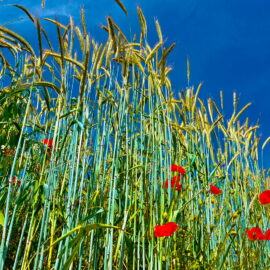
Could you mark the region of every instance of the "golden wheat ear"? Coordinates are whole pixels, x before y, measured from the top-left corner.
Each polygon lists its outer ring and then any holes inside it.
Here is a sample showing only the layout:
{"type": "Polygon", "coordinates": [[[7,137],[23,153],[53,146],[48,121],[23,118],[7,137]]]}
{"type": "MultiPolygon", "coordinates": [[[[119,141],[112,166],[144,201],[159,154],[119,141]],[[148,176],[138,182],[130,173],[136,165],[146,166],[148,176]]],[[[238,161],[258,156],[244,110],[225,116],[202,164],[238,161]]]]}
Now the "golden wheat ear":
{"type": "Polygon", "coordinates": [[[113,47],[115,53],[117,49],[116,35],[114,29],[114,25],[112,20],[110,16],[107,17],[108,29],[109,33],[109,37],[113,42],[113,47]]]}
{"type": "Polygon", "coordinates": [[[120,7],[124,12],[126,15],[127,17],[128,15],[127,10],[126,9],[122,2],[119,0],[115,0],[115,1],[120,7]]]}
{"type": "MultiPolygon", "coordinates": [[[[35,19],[28,10],[25,7],[15,4],[10,5],[18,8],[22,10],[30,19],[35,25],[36,21],[35,19]]],[[[53,50],[52,47],[52,46],[46,33],[43,27],[41,26],[40,25],[40,29],[45,37],[51,50],[53,50]]]]}
{"type": "Polygon", "coordinates": [[[41,33],[41,29],[39,17],[37,15],[36,22],[38,37],[39,46],[40,60],[40,65],[42,65],[42,44],[41,33]]]}
{"type": "Polygon", "coordinates": [[[137,8],[137,13],[138,15],[141,28],[141,33],[144,37],[147,33],[147,26],[145,18],[141,9],[138,5],[137,8]]]}
{"type": "Polygon", "coordinates": [[[187,73],[188,85],[189,87],[190,75],[190,68],[189,57],[187,57],[187,73]]]}

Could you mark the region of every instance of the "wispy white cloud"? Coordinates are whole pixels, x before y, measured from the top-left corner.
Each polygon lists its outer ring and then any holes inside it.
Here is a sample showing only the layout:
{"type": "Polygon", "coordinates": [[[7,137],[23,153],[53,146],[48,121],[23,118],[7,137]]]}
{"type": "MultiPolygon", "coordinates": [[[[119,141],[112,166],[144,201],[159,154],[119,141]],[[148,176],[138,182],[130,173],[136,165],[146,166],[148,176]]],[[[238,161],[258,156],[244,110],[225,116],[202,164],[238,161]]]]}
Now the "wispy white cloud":
{"type": "MultiPolygon", "coordinates": [[[[47,0],[45,3],[45,7],[43,10],[41,6],[41,1],[25,0],[24,0],[23,4],[19,3],[19,5],[21,5],[25,8],[33,15],[45,16],[49,17],[53,16],[54,17],[55,15],[60,16],[69,17],[70,15],[77,16],[77,13],[80,15],[80,12],[75,12],[73,11],[79,11],[80,9],[80,2],[76,1],[49,1],[47,0]]],[[[1,21],[8,19],[10,19],[10,15],[12,12],[13,16],[11,17],[18,17],[22,18],[26,15],[16,7],[8,6],[4,5],[0,7],[1,9],[1,21]]],[[[6,0],[4,4],[15,4],[10,1],[6,0]]]]}
{"type": "Polygon", "coordinates": [[[75,10],[79,11],[80,5],[79,3],[74,1],[72,2],[70,1],[69,3],[65,2],[58,1],[57,4],[51,5],[46,6],[45,9],[42,9],[40,5],[36,6],[34,13],[38,13],[40,17],[41,16],[48,16],[48,17],[56,15],[59,16],[64,16],[69,17],[70,15],[74,16],[78,16],[79,12],[77,12],[78,14],[74,13],[75,10]]]}

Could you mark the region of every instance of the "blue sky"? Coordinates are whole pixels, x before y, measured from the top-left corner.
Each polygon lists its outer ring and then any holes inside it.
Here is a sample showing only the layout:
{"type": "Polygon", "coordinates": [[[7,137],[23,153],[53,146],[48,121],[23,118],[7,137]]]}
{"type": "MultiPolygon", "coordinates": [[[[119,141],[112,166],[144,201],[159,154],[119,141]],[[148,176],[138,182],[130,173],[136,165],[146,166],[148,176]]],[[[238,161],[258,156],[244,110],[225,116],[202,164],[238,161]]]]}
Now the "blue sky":
{"type": "MultiPolygon", "coordinates": [[[[210,97],[219,102],[219,90],[223,91],[224,97],[225,119],[231,118],[232,110],[233,91],[240,97],[239,109],[249,102],[253,103],[243,115],[242,124],[246,117],[250,117],[250,123],[255,125],[258,118],[260,118],[260,128],[257,135],[262,135],[261,145],[270,134],[269,118],[270,114],[270,82],[270,2],[265,0],[258,1],[228,0],[168,0],[164,1],[158,0],[122,0],[129,14],[128,18],[113,0],[100,0],[96,1],[68,0],[46,0],[45,9],[41,11],[41,1],[33,0],[16,1],[2,0],[1,5],[12,3],[25,6],[29,11],[42,17],[54,18],[56,13],[61,23],[68,23],[70,13],[76,24],[80,24],[80,9],[83,5],[85,10],[87,29],[91,37],[100,42],[106,41],[106,35],[99,26],[106,23],[106,16],[110,15],[128,37],[130,32],[139,34],[139,24],[136,12],[137,3],[142,8],[148,24],[148,41],[153,46],[158,40],[154,21],[158,18],[167,47],[172,43],[176,41],[176,47],[169,57],[168,62],[174,69],[170,77],[175,94],[187,86],[186,71],[186,59],[189,55],[191,74],[191,84],[197,87],[199,83],[204,82],[199,96],[205,101],[210,97]]],[[[27,19],[8,26],[17,31],[25,37],[31,44],[36,42],[36,31],[33,25],[27,19]]],[[[25,16],[21,11],[13,7],[1,7],[0,8],[0,24],[25,16]]],[[[264,168],[270,168],[270,142],[264,150],[264,168]]],[[[46,22],[42,23],[53,41],[55,30],[53,24],[46,22]]]]}

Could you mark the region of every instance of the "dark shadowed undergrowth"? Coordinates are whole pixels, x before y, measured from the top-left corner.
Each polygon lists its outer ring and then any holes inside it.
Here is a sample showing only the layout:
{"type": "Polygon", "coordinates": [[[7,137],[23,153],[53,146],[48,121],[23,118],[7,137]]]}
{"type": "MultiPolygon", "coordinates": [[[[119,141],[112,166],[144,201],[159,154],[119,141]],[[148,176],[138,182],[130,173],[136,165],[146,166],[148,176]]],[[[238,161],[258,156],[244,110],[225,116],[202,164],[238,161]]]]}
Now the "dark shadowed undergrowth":
{"type": "MultiPolygon", "coordinates": [[[[205,105],[199,96],[201,85],[173,92],[169,75],[171,69],[167,64],[167,58],[175,44],[165,46],[158,21],[156,21],[157,43],[151,48],[147,41],[147,35],[154,35],[155,29],[148,29],[141,8],[137,8],[141,32],[130,41],[111,18],[107,16],[107,24],[101,27],[109,34],[106,44],[100,44],[90,38],[85,26],[84,11],[80,10],[82,27],[75,26],[71,16],[69,25],[64,25],[54,19],[33,17],[25,8],[17,5],[35,25],[39,48],[37,53],[25,39],[5,26],[0,26],[0,76],[2,84],[0,88],[0,143],[2,147],[0,157],[0,203],[1,243],[0,269],[265,269],[270,266],[269,253],[269,243],[266,239],[256,240],[246,231],[259,226],[264,234],[269,228],[269,207],[260,203],[259,196],[262,191],[270,188],[269,173],[258,165],[258,150],[260,138],[256,134],[258,126],[250,126],[248,119],[242,123],[239,119],[250,104],[238,109],[238,95],[233,96],[233,114],[230,119],[224,119],[222,91],[219,102],[209,99],[205,105]],[[170,236],[158,237],[154,234],[155,226],[173,222],[178,225],[170,236]],[[51,43],[41,23],[47,19],[57,28],[58,44],[51,43]],[[171,170],[171,164],[181,165],[185,172],[180,174],[171,170]]],[[[116,2],[126,12],[120,1],[116,2]]]]}

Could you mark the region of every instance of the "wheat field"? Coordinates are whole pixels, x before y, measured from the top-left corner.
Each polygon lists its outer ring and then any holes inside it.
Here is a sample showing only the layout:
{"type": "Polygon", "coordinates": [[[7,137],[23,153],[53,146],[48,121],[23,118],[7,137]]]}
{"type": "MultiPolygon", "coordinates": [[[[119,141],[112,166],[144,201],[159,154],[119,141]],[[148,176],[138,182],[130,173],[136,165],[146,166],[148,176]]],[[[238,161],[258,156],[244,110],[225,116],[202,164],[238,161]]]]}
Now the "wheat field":
{"type": "MultiPolygon", "coordinates": [[[[205,104],[200,98],[200,91],[203,85],[183,87],[181,91],[173,92],[169,75],[171,71],[166,59],[176,45],[165,46],[159,22],[155,21],[156,29],[149,29],[141,8],[137,7],[138,18],[142,31],[129,40],[109,15],[101,30],[107,33],[107,41],[103,44],[92,39],[86,29],[84,10],[81,10],[81,26],[75,25],[71,16],[68,26],[54,19],[34,16],[23,6],[13,4],[14,8],[20,9],[36,27],[36,38],[39,45],[37,53],[26,39],[5,26],[0,26],[0,125],[0,234],[1,238],[0,255],[0,269],[212,269],[266,269],[270,266],[269,251],[269,193],[262,193],[270,188],[269,172],[259,166],[259,148],[264,149],[270,139],[261,144],[257,133],[258,125],[251,126],[247,117],[245,122],[240,122],[239,117],[245,114],[251,103],[239,109],[237,92],[233,96],[233,113],[230,119],[224,119],[222,90],[218,102],[209,98],[205,104]],[[57,30],[58,44],[52,44],[43,26],[44,21],[49,21],[57,30]],[[147,41],[147,32],[156,32],[158,42],[151,48],[147,41]]],[[[187,58],[187,78],[190,82],[190,66],[187,58]]],[[[119,7],[128,15],[124,5],[118,0],[119,7]]]]}

